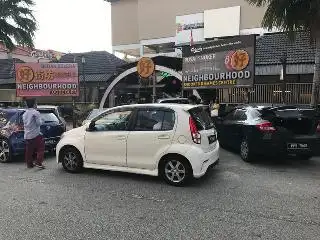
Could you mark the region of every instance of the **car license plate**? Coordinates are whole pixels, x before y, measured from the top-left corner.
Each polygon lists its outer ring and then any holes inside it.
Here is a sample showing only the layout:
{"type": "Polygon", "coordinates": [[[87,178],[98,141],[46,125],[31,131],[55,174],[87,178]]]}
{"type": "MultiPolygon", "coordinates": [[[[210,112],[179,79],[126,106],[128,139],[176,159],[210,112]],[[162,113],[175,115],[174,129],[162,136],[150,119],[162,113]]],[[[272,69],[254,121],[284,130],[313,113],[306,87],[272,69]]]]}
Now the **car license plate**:
{"type": "Polygon", "coordinates": [[[290,150],[305,150],[309,149],[309,147],[307,143],[288,143],[287,145],[287,149],[290,150]]]}
{"type": "Polygon", "coordinates": [[[56,144],[56,140],[51,139],[49,140],[45,140],[45,145],[52,145],[56,144]]]}
{"type": "Polygon", "coordinates": [[[208,136],[209,144],[211,144],[215,142],[217,140],[216,135],[210,135],[212,136],[208,136]]]}

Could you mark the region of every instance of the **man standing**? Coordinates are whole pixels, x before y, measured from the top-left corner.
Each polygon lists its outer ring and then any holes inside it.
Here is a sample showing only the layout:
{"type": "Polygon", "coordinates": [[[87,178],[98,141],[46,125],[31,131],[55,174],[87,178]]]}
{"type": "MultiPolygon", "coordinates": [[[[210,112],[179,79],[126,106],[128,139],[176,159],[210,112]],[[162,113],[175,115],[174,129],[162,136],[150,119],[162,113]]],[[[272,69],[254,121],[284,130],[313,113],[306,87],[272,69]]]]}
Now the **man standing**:
{"type": "Polygon", "coordinates": [[[26,162],[28,168],[33,168],[33,166],[43,169],[44,150],[45,146],[43,137],[40,131],[41,122],[40,113],[36,109],[36,103],[35,99],[26,99],[27,109],[23,115],[24,131],[24,137],[26,144],[25,158],[26,162]],[[36,157],[35,165],[33,162],[35,155],[36,157]]]}
{"type": "Polygon", "coordinates": [[[211,111],[210,113],[212,118],[215,118],[219,116],[219,109],[220,107],[219,100],[217,97],[214,103],[214,104],[211,105],[211,111]]]}

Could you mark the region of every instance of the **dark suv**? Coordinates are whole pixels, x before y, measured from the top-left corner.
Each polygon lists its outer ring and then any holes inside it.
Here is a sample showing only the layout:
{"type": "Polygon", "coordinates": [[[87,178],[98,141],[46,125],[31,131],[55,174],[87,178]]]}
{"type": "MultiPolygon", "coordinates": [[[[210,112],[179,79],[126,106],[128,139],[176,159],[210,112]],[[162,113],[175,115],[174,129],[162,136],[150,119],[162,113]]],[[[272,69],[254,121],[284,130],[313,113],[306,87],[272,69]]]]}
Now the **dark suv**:
{"type": "MultiPolygon", "coordinates": [[[[0,162],[7,162],[11,160],[12,156],[24,154],[25,149],[24,130],[22,116],[26,109],[14,109],[0,109],[0,162]]],[[[46,151],[54,151],[55,148],[63,132],[65,132],[65,128],[64,124],[58,117],[53,110],[47,109],[39,109],[43,125],[41,127],[41,132],[44,137],[45,141],[45,145],[46,151]]]]}

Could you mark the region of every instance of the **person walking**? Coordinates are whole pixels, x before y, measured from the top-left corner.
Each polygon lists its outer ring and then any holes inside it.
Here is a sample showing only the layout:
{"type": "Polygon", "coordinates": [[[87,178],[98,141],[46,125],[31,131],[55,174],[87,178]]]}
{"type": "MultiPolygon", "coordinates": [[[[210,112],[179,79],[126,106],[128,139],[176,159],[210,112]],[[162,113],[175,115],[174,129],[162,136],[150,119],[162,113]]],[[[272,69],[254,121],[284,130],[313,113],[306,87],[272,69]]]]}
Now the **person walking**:
{"type": "Polygon", "coordinates": [[[216,98],[214,104],[211,105],[211,110],[210,114],[211,112],[211,117],[214,118],[218,117],[219,113],[220,103],[219,105],[219,100],[220,99],[216,98]]]}
{"type": "Polygon", "coordinates": [[[40,131],[41,121],[40,113],[36,109],[36,103],[35,99],[26,99],[27,108],[23,116],[24,131],[25,147],[25,160],[28,168],[32,168],[35,166],[41,169],[45,168],[43,164],[44,156],[44,152],[45,148],[44,139],[40,131]],[[35,159],[35,164],[34,162],[35,159]]]}

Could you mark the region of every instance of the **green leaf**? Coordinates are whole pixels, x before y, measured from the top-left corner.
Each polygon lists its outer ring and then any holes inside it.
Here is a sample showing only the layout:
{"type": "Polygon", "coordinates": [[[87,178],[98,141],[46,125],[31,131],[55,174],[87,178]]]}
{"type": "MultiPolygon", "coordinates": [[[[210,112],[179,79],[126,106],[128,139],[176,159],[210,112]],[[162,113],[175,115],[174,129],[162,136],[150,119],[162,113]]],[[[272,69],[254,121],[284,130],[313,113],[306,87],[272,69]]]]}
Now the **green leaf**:
{"type": "Polygon", "coordinates": [[[15,48],[14,43],[15,43],[33,48],[34,47],[33,40],[34,36],[37,26],[35,18],[33,14],[33,10],[31,9],[34,5],[33,0],[0,0],[0,41],[4,43],[7,49],[11,51],[15,48]]]}

